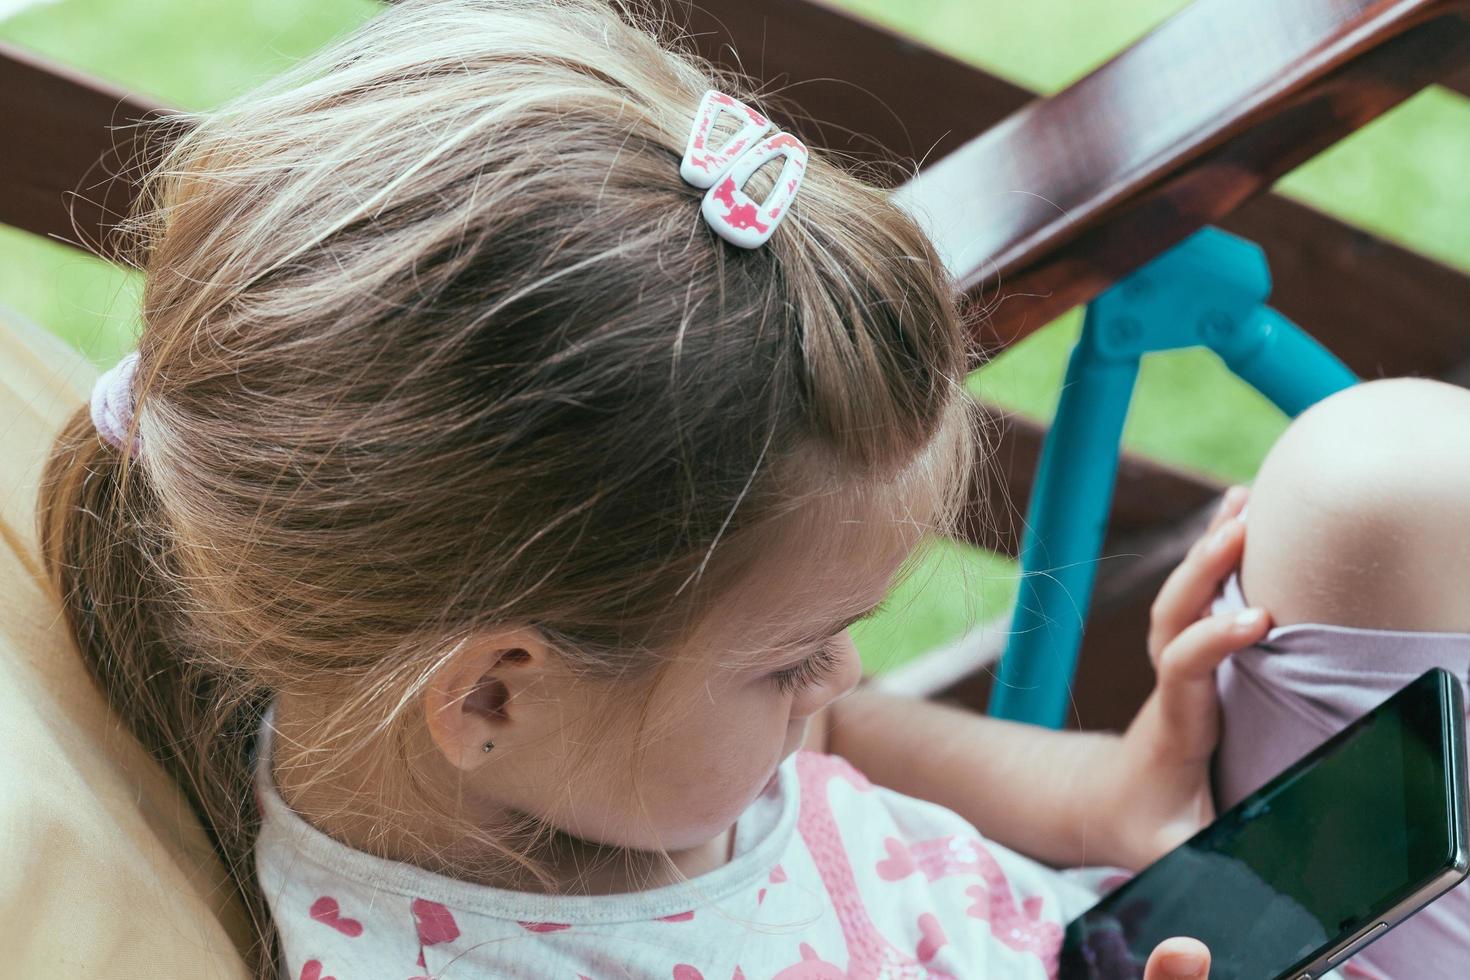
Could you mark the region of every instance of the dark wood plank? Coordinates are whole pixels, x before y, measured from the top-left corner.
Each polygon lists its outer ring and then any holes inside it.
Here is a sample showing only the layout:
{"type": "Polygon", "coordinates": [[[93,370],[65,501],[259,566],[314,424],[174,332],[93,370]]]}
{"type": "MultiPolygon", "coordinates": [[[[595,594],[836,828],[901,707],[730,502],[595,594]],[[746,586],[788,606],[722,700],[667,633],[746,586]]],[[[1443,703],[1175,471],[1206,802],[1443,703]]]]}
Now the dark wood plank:
{"type": "Polygon", "coordinates": [[[912,176],[915,163],[926,164],[943,157],[1034,99],[1033,93],[824,0],[666,0],[670,18],[699,54],[722,66],[744,70],[760,81],[761,91],[771,95],[761,105],[778,124],[801,134],[804,140],[868,164],[879,183],[890,187],[912,176]]]}
{"type": "Polygon", "coordinates": [[[0,222],[41,235],[58,237],[71,244],[108,254],[105,230],[129,209],[136,190],[132,179],[111,179],[137,163],[138,147],[128,123],[166,113],[168,108],[9,44],[0,43],[0,124],[7,133],[0,154],[0,222]]]}
{"type": "Polygon", "coordinates": [[[1223,227],[1265,246],[1274,278],[1272,305],[1315,335],[1363,378],[1408,375],[1443,376],[1470,358],[1470,276],[1276,195],[1254,199],[1222,221],[1223,227]]]}
{"type": "MultiPolygon", "coordinates": [[[[1030,98],[1029,93],[825,3],[772,0],[706,0],[696,12],[681,0],[676,4],[700,53],[722,64],[750,69],[808,109],[804,117],[786,121],[812,140],[869,154],[880,151],[923,160],[930,173],[957,137],[985,132],[1030,98]],[[804,37],[832,38],[833,43],[806,47],[804,37]],[[811,129],[810,116],[824,120],[828,129],[811,129]],[[934,98],[935,91],[955,92],[954,98],[934,98]]],[[[1362,375],[1437,374],[1470,355],[1465,311],[1470,309],[1470,277],[1278,195],[1264,194],[1222,219],[1223,226],[1262,244],[1273,262],[1276,305],[1334,350],[1362,375]]],[[[991,352],[1038,327],[1070,303],[1064,288],[1048,283],[1049,296],[1029,297],[1032,287],[1014,283],[978,291],[983,301],[1007,294],[996,318],[975,318],[991,352]]],[[[1222,208],[1236,204],[1241,193],[1222,180],[1218,164],[1188,189],[1197,196],[1224,193],[1222,208]]],[[[1063,277],[1077,265],[1088,272],[1087,261],[1065,257],[1057,262],[1063,277]]],[[[1097,113],[1108,125],[1114,124],[1124,108],[1108,107],[1097,113]]],[[[1089,293],[1113,274],[1111,270],[1082,292],[1089,293]]],[[[1470,79],[1470,62],[1455,77],[1470,79]]],[[[1017,169],[1036,162],[1017,157],[1017,169]]],[[[1120,233],[1126,240],[1133,227],[1125,224],[1120,233]]]]}
{"type": "MultiPolygon", "coordinates": [[[[704,55],[757,71],[790,107],[787,124],[871,164],[875,176],[905,175],[918,157],[929,162],[1030,100],[1030,93],[870,22],[812,0],[714,0],[695,9],[685,0],[673,0],[672,16],[704,55]],[[831,38],[832,44],[806,45],[810,37],[831,38]],[[935,90],[956,93],[954,98],[933,98],[935,90]]],[[[1335,349],[1359,346],[1354,339],[1377,334],[1392,319],[1400,338],[1395,348],[1420,354],[1397,359],[1380,373],[1431,373],[1460,356],[1466,280],[1426,260],[1274,196],[1250,203],[1250,219],[1225,222],[1261,242],[1276,262],[1284,310],[1335,349]],[[1385,308],[1403,311],[1391,319],[1380,315],[1385,308]]],[[[39,234],[96,242],[105,217],[125,210],[132,190],[127,180],[108,180],[132,153],[122,129],[123,145],[116,145],[106,128],[167,109],[11,47],[0,46],[0,115],[13,139],[0,162],[0,176],[7,178],[0,219],[39,234]],[[77,223],[74,229],[67,208],[75,208],[77,223]]],[[[1012,296],[986,327],[1000,328],[1020,297],[1012,296]]],[[[1348,357],[1355,367],[1379,374],[1371,358],[1348,357]]],[[[997,328],[986,334],[992,350],[1006,342],[997,328]]],[[[1036,318],[1023,318],[1019,334],[1039,324],[1036,318]]]]}
{"type": "Polygon", "coordinates": [[[1470,96],[1470,66],[1464,66],[1454,72],[1443,80],[1442,84],[1461,95],[1470,96]]]}
{"type": "MultiPolygon", "coordinates": [[[[1137,713],[1153,687],[1154,676],[1144,642],[1149,622],[1149,607],[1168,573],[1137,581],[1138,588],[1126,602],[1111,603],[1096,602],[1091,610],[1079,657],[1067,727],[1080,730],[1122,731],[1137,713]]],[[[919,693],[981,712],[986,711],[995,675],[995,665],[989,665],[938,691],[919,693]]]]}
{"type": "MultiPolygon", "coordinates": [[[[1067,726],[1083,729],[1123,730],[1153,688],[1154,676],[1145,645],[1151,605],[1161,585],[1204,529],[1219,499],[1213,495],[1177,518],[1171,526],[1158,526],[1139,533],[1112,534],[1104,548],[1073,687],[1073,707],[1067,726]]],[[[988,703],[995,671],[991,664],[937,690],[919,692],[983,711],[988,703]]]]}
{"type": "MultiPolygon", "coordinates": [[[[967,541],[1000,553],[1014,555],[1018,549],[1022,520],[1032,486],[1046,428],[1039,423],[982,403],[986,431],[994,434],[980,465],[976,467],[970,498],[972,502],[963,517],[962,536],[967,541]]],[[[1162,526],[1172,525],[1206,504],[1224,489],[1223,483],[1128,452],[1120,458],[1107,548],[1162,526]]]]}
{"type": "Polygon", "coordinates": [[[1133,47],[1062,93],[1030,105],[923,171],[897,192],[897,199],[925,218],[963,289],[994,306],[987,327],[998,344],[1008,344],[1093,296],[1123,274],[1205,224],[1218,221],[1300,163],[1470,60],[1470,24],[1444,0],[1197,0],[1133,47]]]}

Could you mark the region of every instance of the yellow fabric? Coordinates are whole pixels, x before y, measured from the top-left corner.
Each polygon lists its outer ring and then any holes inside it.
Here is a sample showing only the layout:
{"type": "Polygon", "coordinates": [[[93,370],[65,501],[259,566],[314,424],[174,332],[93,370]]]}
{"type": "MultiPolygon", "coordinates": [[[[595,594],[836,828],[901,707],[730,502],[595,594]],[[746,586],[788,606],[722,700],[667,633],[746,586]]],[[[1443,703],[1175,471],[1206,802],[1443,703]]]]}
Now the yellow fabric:
{"type": "Polygon", "coordinates": [[[248,974],[234,943],[245,939],[244,917],[225,885],[225,874],[177,787],[122,727],[91,682],[68,637],[36,556],[33,525],[35,491],[52,435],[89,394],[95,369],[43,330],[0,307],[0,856],[0,978],[243,978],[248,974]]]}

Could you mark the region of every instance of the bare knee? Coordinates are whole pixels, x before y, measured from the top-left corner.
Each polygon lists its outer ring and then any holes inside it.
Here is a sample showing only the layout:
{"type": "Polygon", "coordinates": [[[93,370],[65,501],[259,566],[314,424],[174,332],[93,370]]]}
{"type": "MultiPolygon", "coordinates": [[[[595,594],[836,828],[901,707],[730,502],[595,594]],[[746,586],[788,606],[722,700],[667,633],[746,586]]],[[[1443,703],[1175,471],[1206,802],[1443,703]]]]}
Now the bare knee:
{"type": "Polygon", "coordinates": [[[1470,390],[1427,379],[1399,378],[1368,382],[1331,396],[1298,417],[1268,454],[1252,490],[1242,582],[1249,601],[1270,611],[1277,623],[1318,622],[1388,629],[1470,631],[1470,487],[1470,390]]]}

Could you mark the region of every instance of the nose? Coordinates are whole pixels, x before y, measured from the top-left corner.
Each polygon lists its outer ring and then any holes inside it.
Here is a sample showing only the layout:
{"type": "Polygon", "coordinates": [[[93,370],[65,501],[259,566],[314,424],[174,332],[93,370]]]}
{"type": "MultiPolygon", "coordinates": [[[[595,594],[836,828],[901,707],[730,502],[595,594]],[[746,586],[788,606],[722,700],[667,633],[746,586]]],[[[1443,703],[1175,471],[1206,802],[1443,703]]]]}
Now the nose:
{"type": "Polygon", "coordinates": [[[820,683],[813,685],[798,698],[798,702],[793,705],[793,715],[804,716],[813,714],[852,691],[858,685],[862,675],[861,659],[848,631],[844,631],[831,641],[837,664],[820,683]]]}

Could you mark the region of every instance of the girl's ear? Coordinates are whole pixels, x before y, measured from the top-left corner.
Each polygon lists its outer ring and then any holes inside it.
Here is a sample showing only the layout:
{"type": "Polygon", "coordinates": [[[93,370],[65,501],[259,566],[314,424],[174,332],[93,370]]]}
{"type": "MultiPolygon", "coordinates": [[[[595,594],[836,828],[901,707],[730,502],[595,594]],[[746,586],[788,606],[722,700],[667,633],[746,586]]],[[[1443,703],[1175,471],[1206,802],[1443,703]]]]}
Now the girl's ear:
{"type": "Polygon", "coordinates": [[[484,632],[467,642],[435,673],[423,695],[429,736],[449,763],[462,771],[474,770],[517,741],[517,736],[539,727],[526,716],[534,710],[527,691],[546,675],[554,654],[540,632],[532,627],[484,632]]]}

